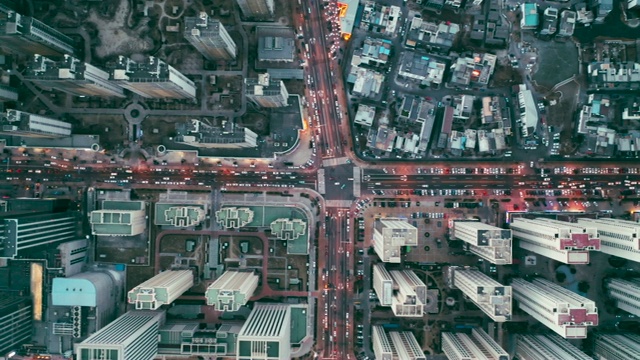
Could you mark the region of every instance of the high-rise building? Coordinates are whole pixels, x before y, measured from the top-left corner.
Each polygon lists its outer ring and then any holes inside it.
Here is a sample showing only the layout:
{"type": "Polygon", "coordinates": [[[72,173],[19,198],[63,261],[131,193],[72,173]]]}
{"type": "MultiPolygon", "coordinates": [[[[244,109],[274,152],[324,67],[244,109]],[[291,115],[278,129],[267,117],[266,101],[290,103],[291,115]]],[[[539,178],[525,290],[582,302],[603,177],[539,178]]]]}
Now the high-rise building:
{"type": "Polygon", "coordinates": [[[144,201],[105,201],[102,202],[102,209],[92,211],[89,218],[92,229],[92,234],[99,236],[133,236],[141,234],[146,230],[146,214],[144,201]]]}
{"type": "Polygon", "coordinates": [[[485,331],[480,328],[473,328],[470,335],[463,333],[452,333],[446,332],[442,333],[442,349],[448,359],[481,360],[510,360],[509,354],[496,343],[485,331]]]}
{"type": "Polygon", "coordinates": [[[18,99],[18,90],[15,88],[7,85],[1,84],[0,85],[0,104],[1,102],[10,101],[17,101],[18,99]]]}
{"type": "Polygon", "coordinates": [[[249,78],[245,79],[245,92],[246,98],[258,107],[284,107],[288,106],[288,99],[289,95],[282,80],[271,79],[268,73],[259,74],[257,79],[253,78],[249,78]]]}
{"type": "Polygon", "coordinates": [[[422,317],[425,311],[426,301],[426,285],[411,271],[401,271],[393,270],[389,272],[382,263],[374,264],[373,271],[373,286],[379,299],[381,306],[390,306],[395,316],[402,317],[422,317]]]}
{"type": "Polygon", "coordinates": [[[492,263],[499,265],[512,264],[512,235],[511,230],[506,230],[477,221],[455,221],[453,224],[453,237],[466,242],[469,246],[469,250],[474,253],[492,263]]]}
{"type": "Polygon", "coordinates": [[[373,238],[373,242],[374,248],[381,261],[392,263],[401,263],[401,248],[404,246],[418,246],[418,239],[417,228],[409,224],[406,219],[392,218],[381,218],[374,221],[373,238]]]}
{"type": "Polygon", "coordinates": [[[58,277],[53,279],[51,294],[52,305],[70,308],[70,318],[65,321],[54,321],[52,333],[60,336],[70,335],[74,338],[81,338],[99,330],[114,320],[118,311],[118,305],[121,301],[124,284],[124,276],[115,271],[106,269],[82,272],[69,277],[58,277]]]}
{"type": "Polygon", "coordinates": [[[21,345],[30,341],[32,330],[32,311],[31,300],[25,296],[20,296],[11,292],[4,291],[0,293],[0,354],[3,355],[12,350],[19,349],[21,345]]]}
{"type": "Polygon", "coordinates": [[[61,213],[55,213],[31,215],[5,216],[0,219],[0,242],[2,246],[0,257],[10,258],[23,257],[29,252],[47,245],[56,245],[63,242],[70,241],[78,239],[78,214],[75,212],[65,212],[61,213]]]}
{"type": "Polygon", "coordinates": [[[637,261],[640,259],[640,223],[630,221],[608,218],[594,219],[578,218],[578,224],[583,226],[596,227],[601,241],[600,247],[600,251],[607,254],[612,255],[630,260],[637,261]]]}
{"type": "Polygon", "coordinates": [[[616,305],[618,308],[636,316],[640,316],[640,279],[630,279],[626,280],[613,278],[606,281],[606,287],[609,297],[615,299],[616,305]]]}
{"type": "Polygon", "coordinates": [[[193,272],[190,270],[167,270],[156,275],[150,279],[140,284],[129,291],[127,296],[129,304],[135,304],[136,310],[156,310],[163,305],[169,305],[194,285],[193,272]]]}
{"type": "Polygon", "coordinates": [[[38,54],[46,56],[60,56],[64,54],[74,54],[75,50],[75,45],[72,39],[40,21],[28,16],[23,16],[15,12],[9,11],[6,20],[0,22],[0,47],[13,53],[22,55],[27,54],[33,55],[38,54]]]}
{"type": "Polygon", "coordinates": [[[193,119],[191,121],[176,123],[176,130],[177,134],[173,141],[191,146],[207,148],[226,148],[239,149],[243,148],[256,147],[258,143],[258,135],[248,128],[239,126],[231,121],[224,121],[218,126],[213,126],[201,120],[193,119]]]}
{"type": "Polygon", "coordinates": [[[595,341],[594,352],[597,359],[604,360],[621,360],[640,359],[640,335],[628,333],[626,334],[605,334],[601,333],[595,335],[595,341]]]}
{"type": "Polygon", "coordinates": [[[268,17],[274,14],[274,0],[236,0],[244,16],[248,18],[263,18],[268,17]]]}
{"type": "Polygon", "coordinates": [[[210,19],[206,12],[200,12],[199,17],[185,17],[185,25],[184,38],[191,44],[206,58],[211,61],[236,59],[237,54],[237,48],[235,43],[224,27],[219,21],[210,19]]]}
{"type": "Polygon", "coordinates": [[[18,110],[8,109],[5,114],[0,114],[0,133],[18,136],[44,138],[59,138],[71,136],[72,130],[72,125],[66,122],[39,115],[27,113],[18,110]]]}
{"type": "Polygon", "coordinates": [[[519,240],[519,247],[567,264],[585,264],[589,263],[589,250],[600,250],[600,242],[596,227],[585,227],[572,223],[561,221],[539,218],[534,220],[521,218],[515,218],[510,225],[514,237],[519,240]]]}
{"type": "Polygon", "coordinates": [[[236,360],[272,360],[287,359],[291,358],[291,341],[290,337],[291,327],[291,307],[286,304],[266,304],[256,303],[253,309],[244,324],[238,336],[237,354],[236,360]]]}
{"type": "Polygon", "coordinates": [[[86,96],[125,97],[123,88],[109,79],[109,73],[90,64],[81,61],[69,55],[64,55],[63,59],[59,61],[55,61],[40,55],[35,55],[24,74],[24,78],[47,90],[54,89],[68,93],[77,96],[86,96]]]}
{"type": "Polygon", "coordinates": [[[372,344],[376,360],[391,360],[395,359],[412,360],[427,360],[421,346],[417,341],[413,333],[408,331],[398,331],[386,332],[382,326],[372,326],[372,344]]]}
{"type": "Polygon", "coordinates": [[[145,62],[141,63],[137,63],[130,59],[123,56],[120,56],[115,64],[111,64],[111,79],[124,88],[129,90],[143,97],[148,98],[167,99],[165,98],[182,99],[194,99],[196,96],[196,90],[194,82],[189,79],[174,68],[161,60],[151,56],[147,58],[145,62]]]}
{"type": "Polygon", "coordinates": [[[554,334],[547,334],[543,335],[518,335],[516,338],[516,355],[518,359],[523,360],[592,360],[593,358],[587,355],[579,349],[564,339],[554,334]]]}
{"type": "Polygon", "coordinates": [[[448,268],[446,279],[449,287],[460,289],[472,302],[495,322],[503,322],[511,319],[512,311],[512,291],[511,286],[504,286],[485,274],[481,272],[476,268],[452,266],[448,268]]]}
{"type": "Polygon", "coordinates": [[[114,360],[153,360],[158,350],[158,332],[165,320],[165,313],[160,311],[138,310],[132,310],[121,316],[80,343],[74,344],[76,359],[89,360],[103,359],[114,360]]]}
{"type": "Polygon", "coordinates": [[[551,282],[537,277],[531,282],[521,279],[513,279],[512,284],[514,298],[518,301],[518,307],[564,338],[587,338],[587,326],[598,326],[599,319],[595,302],[551,282]]]}
{"type": "Polygon", "coordinates": [[[206,290],[205,295],[207,301],[207,305],[212,305],[219,311],[238,311],[241,306],[245,305],[253,295],[258,286],[259,280],[258,275],[252,272],[229,271],[225,271],[225,273],[213,282],[206,290]]]}

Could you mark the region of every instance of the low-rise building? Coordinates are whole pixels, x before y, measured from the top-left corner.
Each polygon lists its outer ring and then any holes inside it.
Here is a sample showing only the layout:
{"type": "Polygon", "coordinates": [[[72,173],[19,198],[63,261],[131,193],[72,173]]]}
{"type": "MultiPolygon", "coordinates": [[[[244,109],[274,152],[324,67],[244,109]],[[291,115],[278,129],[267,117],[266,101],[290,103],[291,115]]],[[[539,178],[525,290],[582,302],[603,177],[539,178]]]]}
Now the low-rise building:
{"type": "Polygon", "coordinates": [[[376,97],[380,92],[385,79],[383,74],[372,70],[357,66],[351,66],[350,72],[347,78],[347,82],[355,84],[353,86],[352,93],[357,96],[372,98],[376,97]]]}
{"type": "Polygon", "coordinates": [[[542,26],[540,33],[542,35],[553,35],[557,30],[558,16],[559,12],[557,8],[553,7],[547,7],[544,11],[542,26]]]}
{"type": "Polygon", "coordinates": [[[351,62],[352,65],[358,66],[362,64],[373,66],[384,66],[389,60],[392,49],[392,45],[391,41],[385,39],[366,37],[362,46],[354,50],[351,62]]]}
{"type": "Polygon", "coordinates": [[[532,93],[525,84],[520,84],[518,94],[519,118],[516,123],[519,123],[521,130],[522,137],[528,137],[532,136],[536,133],[539,120],[537,106],[532,93]]]}
{"type": "Polygon", "coordinates": [[[360,125],[371,127],[375,118],[375,107],[362,104],[358,104],[358,109],[354,118],[354,123],[360,125]]]}
{"type": "Polygon", "coordinates": [[[71,136],[72,130],[72,125],[66,122],[39,115],[27,113],[18,110],[8,109],[4,114],[0,113],[0,133],[17,136],[43,138],[62,138],[71,136]]]}
{"type": "Polygon", "coordinates": [[[603,23],[608,14],[613,10],[613,0],[591,0],[591,6],[595,12],[595,16],[594,21],[599,24],[603,23]]]}
{"type": "Polygon", "coordinates": [[[383,5],[371,0],[367,0],[364,4],[361,21],[361,28],[367,31],[373,31],[388,36],[394,36],[399,26],[401,19],[403,18],[401,8],[394,5],[391,6],[383,5]]]}
{"type": "Polygon", "coordinates": [[[104,200],[102,202],[101,209],[92,211],[89,217],[93,235],[102,236],[135,236],[143,233],[146,229],[146,213],[144,201],[114,201],[104,200]]]}
{"type": "Polygon", "coordinates": [[[189,121],[176,124],[177,135],[174,139],[174,142],[196,147],[213,148],[233,148],[237,149],[253,147],[257,146],[258,135],[249,129],[237,125],[233,122],[229,121],[222,121],[220,126],[213,126],[200,120],[193,119],[189,121]]]}
{"type": "Polygon", "coordinates": [[[632,61],[622,62],[611,62],[607,60],[599,62],[593,62],[587,65],[587,76],[590,89],[610,89],[633,90],[640,88],[640,63],[632,61]]]}
{"type": "Polygon", "coordinates": [[[521,30],[535,30],[539,24],[539,20],[538,7],[537,3],[522,3],[520,6],[522,15],[520,23],[521,30]]]}
{"type": "Polygon", "coordinates": [[[393,150],[393,146],[397,136],[397,132],[394,128],[389,129],[387,125],[381,125],[377,128],[371,128],[367,136],[367,147],[371,149],[377,150],[381,152],[390,152],[393,150]]]}
{"type": "Polygon", "coordinates": [[[258,26],[256,29],[258,40],[258,61],[273,62],[293,62],[296,56],[295,35],[292,29],[288,27],[270,26],[258,26]]]}
{"type": "Polygon", "coordinates": [[[472,57],[459,57],[451,67],[451,78],[449,84],[454,87],[460,88],[479,87],[485,87],[489,84],[490,78],[494,71],[497,59],[495,55],[487,53],[474,53],[472,57]]]}
{"type": "Polygon", "coordinates": [[[439,23],[426,21],[420,17],[413,17],[410,23],[405,42],[405,46],[412,48],[423,48],[429,51],[441,53],[447,53],[451,48],[460,30],[459,24],[453,23],[448,21],[439,23]]]}
{"type": "Polygon", "coordinates": [[[558,36],[565,37],[570,37],[573,35],[575,28],[577,17],[576,11],[564,10],[561,15],[560,23],[559,27],[558,36]]]}
{"type": "Polygon", "coordinates": [[[423,54],[407,51],[402,54],[400,65],[398,72],[398,76],[420,82],[421,85],[428,86],[438,86],[442,83],[446,65],[443,61],[438,60],[432,56],[427,54],[423,54]]]}

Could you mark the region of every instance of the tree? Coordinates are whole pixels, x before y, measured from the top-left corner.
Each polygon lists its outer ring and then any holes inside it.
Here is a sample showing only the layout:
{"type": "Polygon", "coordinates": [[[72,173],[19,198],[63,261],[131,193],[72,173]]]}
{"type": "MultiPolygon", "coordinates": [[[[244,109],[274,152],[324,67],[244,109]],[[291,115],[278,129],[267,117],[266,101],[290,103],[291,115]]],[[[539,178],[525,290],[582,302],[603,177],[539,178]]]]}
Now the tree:
{"type": "Polygon", "coordinates": [[[566,279],[566,275],[562,272],[557,272],[555,273],[556,277],[556,280],[559,282],[564,282],[566,279]]]}
{"type": "Polygon", "coordinates": [[[578,291],[583,292],[581,293],[586,293],[588,292],[590,288],[590,284],[586,281],[580,281],[578,284],[578,291]]]}

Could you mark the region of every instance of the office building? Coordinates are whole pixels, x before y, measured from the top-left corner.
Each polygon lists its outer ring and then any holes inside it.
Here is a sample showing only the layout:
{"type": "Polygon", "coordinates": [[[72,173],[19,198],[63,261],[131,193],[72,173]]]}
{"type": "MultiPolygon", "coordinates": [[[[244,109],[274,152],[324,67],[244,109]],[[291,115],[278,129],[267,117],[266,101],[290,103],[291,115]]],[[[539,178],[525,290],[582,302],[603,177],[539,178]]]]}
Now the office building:
{"type": "Polygon", "coordinates": [[[17,110],[9,109],[4,114],[0,114],[0,133],[17,136],[36,138],[61,138],[71,136],[72,130],[72,125],[66,122],[39,115],[32,114],[17,110]]]}
{"type": "Polygon", "coordinates": [[[623,360],[640,359],[640,335],[630,333],[622,334],[606,334],[600,333],[595,335],[595,341],[594,352],[597,359],[604,360],[623,360]]]}
{"type": "Polygon", "coordinates": [[[52,306],[69,307],[70,318],[54,322],[52,331],[54,335],[70,335],[74,338],[80,338],[99,330],[114,320],[118,312],[118,306],[121,302],[124,286],[124,277],[122,273],[107,269],[82,272],[69,277],[58,277],[53,279],[51,292],[52,306]]]}
{"type": "Polygon", "coordinates": [[[153,360],[158,350],[158,330],[165,322],[165,312],[144,310],[143,311],[133,310],[121,316],[80,343],[74,344],[76,359],[89,360],[105,359],[112,360],[153,360]]]}
{"type": "Polygon", "coordinates": [[[485,331],[480,328],[473,328],[470,335],[463,333],[458,333],[442,332],[442,350],[448,359],[481,360],[510,360],[509,354],[498,345],[495,340],[490,337],[485,331]]]}
{"type": "Polygon", "coordinates": [[[0,220],[0,243],[2,247],[0,254],[0,258],[7,258],[26,257],[31,252],[38,250],[43,247],[57,245],[61,243],[78,239],[78,214],[74,212],[62,212],[60,213],[50,213],[30,215],[29,214],[13,216],[9,215],[0,220]]]}
{"type": "Polygon", "coordinates": [[[245,18],[264,18],[272,16],[274,13],[275,8],[274,5],[274,0],[236,0],[245,18]]]}
{"type": "Polygon", "coordinates": [[[540,218],[534,219],[515,218],[510,225],[514,237],[519,240],[519,247],[567,264],[589,264],[589,250],[600,250],[600,239],[597,238],[598,234],[595,227],[583,227],[577,224],[561,221],[540,218]]]}
{"type": "Polygon", "coordinates": [[[285,63],[291,63],[295,60],[296,56],[295,35],[293,29],[289,27],[267,26],[259,26],[256,30],[258,41],[258,61],[285,63]]]}
{"type": "Polygon", "coordinates": [[[253,78],[249,78],[245,79],[245,93],[247,100],[251,101],[255,106],[262,107],[284,107],[288,106],[288,99],[289,95],[282,80],[271,79],[268,73],[259,74],[257,79],[253,78]]]}
{"type": "Polygon", "coordinates": [[[135,304],[135,309],[140,310],[156,310],[163,305],[169,305],[194,285],[193,272],[190,270],[168,270],[160,273],[130,290],[127,295],[128,303],[135,304]]]}
{"type": "Polygon", "coordinates": [[[447,269],[446,276],[446,280],[450,288],[459,289],[481,310],[491,318],[494,322],[502,322],[511,320],[512,308],[512,291],[511,286],[504,286],[480,271],[476,268],[451,266],[447,269]]]}
{"type": "Polygon", "coordinates": [[[372,345],[376,360],[391,360],[395,359],[412,360],[427,360],[421,346],[417,341],[413,333],[408,331],[398,331],[386,332],[382,326],[376,325],[371,328],[372,345]]]}
{"type": "Polygon", "coordinates": [[[201,329],[198,323],[189,322],[179,323],[174,322],[161,327],[159,331],[159,345],[157,359],[162,358],[171,359],[176,358],[187,358],[200,357],[206,359],[235,359],[236,351],[237,337],[241,329],[242,323],[236,323],[208,324],[207,329],[201,329]]]}
{"type": "Polygon", "coordinates": [[[32,334],[32,311],[31,300],[25,296],[21,296],[17,293],[5,291],[0,291],[0,354],[4,355],[8,352],[13,350],[20,349],[21,345],[29,342],[32,334]]]}
{"type": "Polygon", "coordinates": [[[542,278],[536,278],[531,282],[521,279],[513,279],[512,284],[514,298],[518,301],[519,308],[564,338],[587,338],[587,326],[597,326],[599,319],[595,302],[542,278]]]}
{"type": "Polygon", "coordinates": [[[64,54],[74,54],[75,50],[74,40],[40,21],[28,16],[24,16],[13,11],[9,11],[7,15],[7,19],[0,21],[0,47],[15,54],[23,55],[28,54],[32,55],[39,54],[45,56],[60,56],[64,54]]]}
{"type": "Polygon", "coordinates": [[[425,311],[426,301],[426,285],[411,271],[398,271],[396,270],[388,271],[382,263],[374,264],[373,271],[373,287],[378,297],[381,306],[390,306],[395,316],[402,317],[422,317],[425,311]]]}
{"type": "Polygon", "coordinates": [[[102,236],[133,236],[141,234],[146,230],[146,210],[144,201],[108,201],[106,200],[102,202],[102,209],[92,211],[89,217],[93,235],[102,236]]]}
{"type": "Polygon", "coordinates": [[[488,261],[494,264],[503,265],[512,263],[512,235],[511,230],[506,230],[477,221],[454,221],[453,225],[453,237],[459,240],[465,241],[469,246],[469,250],[488,261]]]}
{"type": "Polygon", "coordinates": [[[57,245],[56,262],[52,267],[60,268],[63,276],[68,277],[72,276],[81,272],[83,267],[87,262],[89,257],[88,250],[88,241],[86,238],[83,238],[63,243],[57,245]]]}
{"type": "Polygon", "coordinates": [[[240,307],[245,305],[253,295],[258,286],[259,280],[259,276],[253,272],[225,271],[222,276],[215,280],[206,290],[205,295],[207,301],[207,305],[214,306],[219,311],[238,311],[240,307]]]}
{"type": "Polygon", "coordinates": [[[64,55],[63,59],[59,61],[55,61],[40,55],[35,55],[28,65],[24,78],[34,83],[45,90],[49,90],[53,89],[65,92],[75,96],[84,96],[125,97],[123,88],[109,79],[109,73],[90,64],[81,61],[69,55],[64,55]]]}
{"type": "Polygon", "coordinates": [[[291,358],[291,344],[290,333],[292,328],[291,323],[291,307],[286,304],[268,304],[256,303],[254,307],[239,333],[236,360],[274,360],[287,359],[291,358]]]}
{"type": "Polygon", "coordinates": [[[120,56],[115,64],[111,64],[111,79],[124,88],[129,90],[143,97],[148,98],[165,99],[169,98],[176,99],[194,99],[196,96],[196,90],[194,82],[189,79],[174,68],[163,61],[154,57],[150,56],[142,63],[137,63],[130,59],[123,56],[120,56]]]}
{"type": "Polygon", "coordinates": [[[579,218],[577,224],[584,226],[596,227],[600,241],[600,252],[634,261],[640,261],[640,223],[629,221],[609,218],[593,219],[579,218]]]}
{"type": "Polygon", "coordinates": [[[207,59],[211,61],[236,59],[237,54],[237,48],[235,43],[223,25],[219,21],[210,19],[206,12],[200,12],[199,17],[185,17],[185,23],[184,38],[192,45],[207,59]]]}
{"type": "Polygon", "coordinates": [[[626,280],[620,279],[607,279],[606,286],[607,292],[610,298],[614,299],[618,308],[636,316],[640,316],[640,279],[630,279],[626,280]]]}
{"type": "Polygon", "coordinates": [[[573,345],[566,340],[554,334],[547,334],[543,335],[516,335],[516,355],[518,359],[523,360],[592,360],[593,358],[589,356],[573,345]]]}
{"type": "Polygon", "coordinates": [[[381,261],[392,263],[401,263],[401,248],[404,246],[418,246],[418,239],[417,228],[409,224],[406,219],[392,218],[381,218],[375,220],[373,232],[373,245],[375,250],[381,261]]]}
{"type": "Polygon", "coordinates": [[[222,148],[239,149],[243,148],[256,147],[258,143],[258,135],[248,128],[236,125],[234,122],[225,120],[217,127],[200,120],[193,119],[189,121],[176,124],[176,131],[177,135],[174,139],[175,142],[195,147],[212,148],[222,148]]]}

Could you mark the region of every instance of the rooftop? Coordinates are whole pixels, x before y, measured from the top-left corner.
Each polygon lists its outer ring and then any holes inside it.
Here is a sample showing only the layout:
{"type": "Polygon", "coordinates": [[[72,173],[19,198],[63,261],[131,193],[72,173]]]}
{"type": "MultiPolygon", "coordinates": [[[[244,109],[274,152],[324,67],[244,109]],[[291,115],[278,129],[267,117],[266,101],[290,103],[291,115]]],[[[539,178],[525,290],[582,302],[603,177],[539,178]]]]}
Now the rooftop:
{"type": "Polygon", "coordinates": [[[295,35],[292,29],[288,27],[266,26],[257,26],[258,46],[258,61],[293,61],[294,59],[296,50],[295,45],[295,35]]]}

